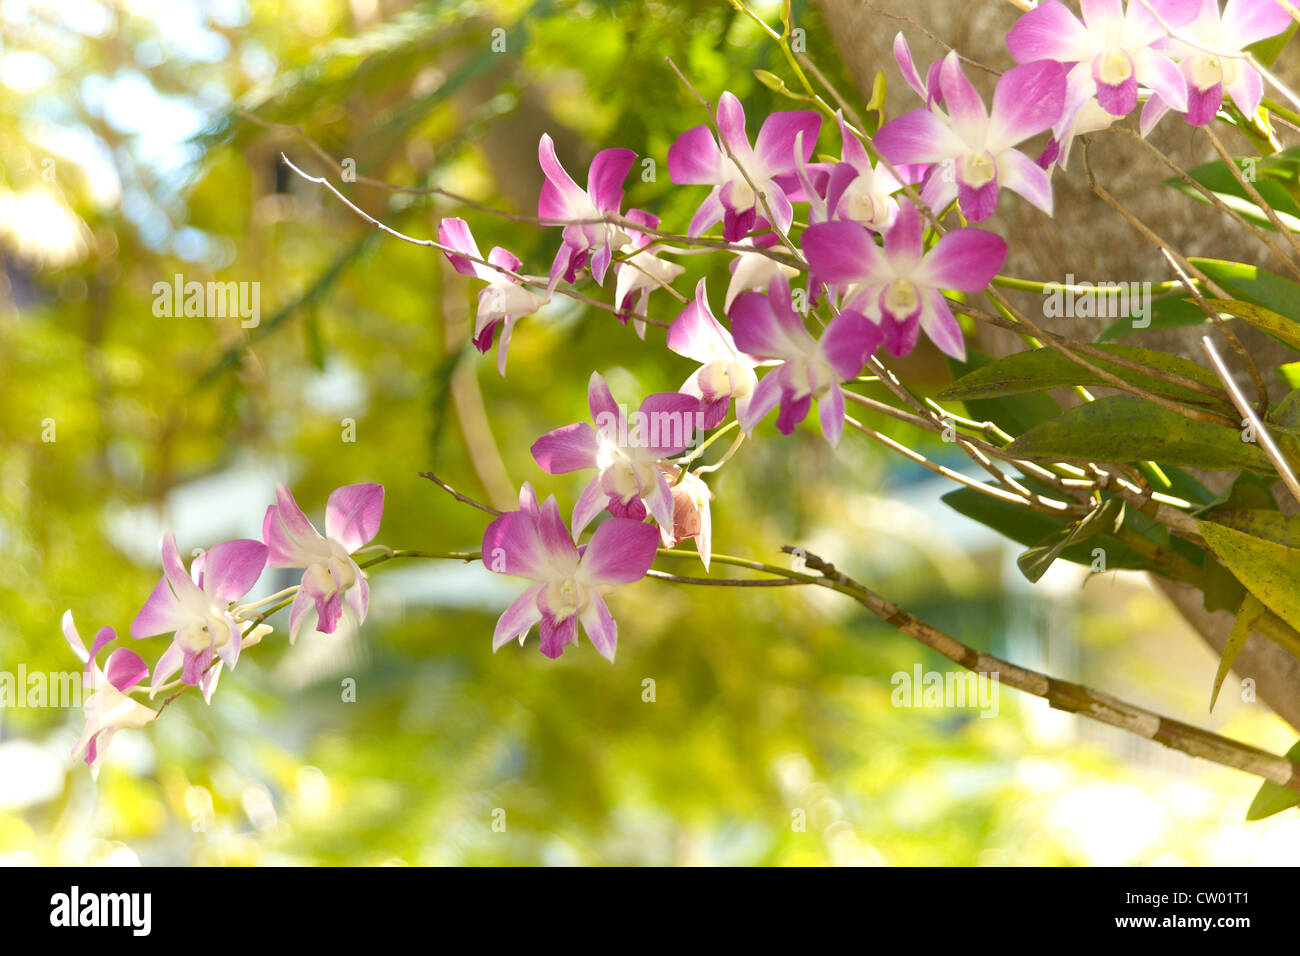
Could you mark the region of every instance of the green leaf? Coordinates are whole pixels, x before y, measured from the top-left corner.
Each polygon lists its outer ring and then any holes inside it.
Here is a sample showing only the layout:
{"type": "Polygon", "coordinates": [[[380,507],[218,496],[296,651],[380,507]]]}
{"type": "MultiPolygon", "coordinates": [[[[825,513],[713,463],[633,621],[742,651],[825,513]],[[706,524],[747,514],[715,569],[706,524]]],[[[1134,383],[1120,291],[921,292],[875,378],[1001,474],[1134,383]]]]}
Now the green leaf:
{"type": "MultiPolygon", "coordinates": [[[[983,366],[964,376],[940,393],[940,398],[964,401],[1000,395],[1016,394],[1071,385],[1095,386],[1106,384],[1103,380],[1053,349],[1045,347],[1011,355],[983,366]]],[[[1121,358],[1139,362],[1159,370],[1178,374],[1211,387],[1221,388],[1221,384],[1211,371],[1187,359],[1148,349],[1121,345],[1104,345],[1098,347],[1121,358]]],[[[1214,401],[1207,396],[1182,386],[1173,385],[1092,356],[1086,356],[1088,361],[1132,384],[1158,395],[1180,401],[1202,404],[1214,401]]]]}
{"type": "Polygon", "coordinates": [[[1294,628],[1300,627],[1300,549],[1240,531],[1214,521],[1198,521],[1198,527],[1207,543],[1228,569],[1267,607],[1294,628]]]}
{"type": "Polygon", "coordinates": [[[1122,499],[1110,497],[1073,526],[1054,533],[1045,540],[1023,552],[1017,559],[1018,567],[1029,581],[1036,583],[1068,546],[1078,544],[1101,534],[1115,534],[1123,524],[1125,511],[1122,499]]]}
{"type": "MultiPolygon", "coordinates": [[[[1248,165],[1238,164],[1238,171],[1253,177],[1252,186],[1276,213],[1282,224],[1292,231],[1300,231],[1300,206],[1287,188],[1293,185],[1296,161],[1300,156],[1300,149],[1293,148],[1264,157],[1248,157],[1248,165]]],[[[1266,215],[1256,204],[1224,161],[1218,160],[1189,169],[1188,176],[1212,192],[1225,204],[1248,220],[1267,230],[1277,231],[1266,215]]],[[[1209,200],[1199,191],[1177,178],[1170,178],[1165,184],[1207,205],[1209,200]]]]}
{"type": "MultiPolygon", "coordinates": [[[[1206,302],[1217,310],[1231,314],[1262,330],[1295,350],[1300,351],[1300,323],[1254,303],[1235,300],[1210,299],[1206,302]]],[[[1300,295],[1300,286],[1296,292],[1300,295]]]]}
{"type": "MultiPolygon", "coordinates": [[[[1300,792],[1266,780],[1256,794],[1246,813],[1246,820],[1251,821],[1259,820],[1300,804],[1300,792]]],[[[1300,761],[1300,741],[1287,752],[1285,756],[1292,761],[1300,761]]]]}
{"type": "Polygon", "coordinates": [[[1256,304],[1295,321],[1300,321],[1300,285],[1276,274],[1252,265],[1228,261],[1193,257],[1188,260],[1235,298],[1256,304]]]}
{"type": "Polygon", "coordinates": [[[1277,368],[1275,372],[1279,379],[1287,385],[1292,390],[1300,389],[1300,362],[1295,362],[1282,365],[1277,368]]]}
{"type": "MultiPolygon", "coordinates": [[[[1009,434],[1015,436],[1042,422],[1057,416],[1062,407],[1048,395],[1040,393],[1030,393],[1014,399],[1004,398],[974,399],[963,402],[969,417],[982,421],[992,421],[1009,434]]],[[[954,378],[959,378],[993,362],[992,358],[976,350],[968,348],[966,362],[960,362],[948,357],[948,363],[954,378]]]]}
{"type": "Polygon", "coordinates": [[[1209,706],[1212,713],[1222,685],[1236,657],[1251,634],[1252,625],[1267,609],[1252,595],[1246,594],[1242,602],[1232,629],[1226,643],[1214,682],[1209,706]]]}
{"type": "MultiPolygon", "coordinates": [[[[1036,546],[1050,536],[1067,532],[1071,524],[1068,520],[1030,511],[1016,504],[996,499],[970,488],[962,487],[942,496],[943,502],[959,513],[1026,547],[1036,546]]],[[[1087,567],[1093,564],[1093,549],[1100,546],[1106,554],[1106,567],[1111,570],[1147,570],[1150,566],[1143,557],[1121,541],[1103,532],[1086,542],[1076,542],[1065,547],[1057,558],[1087,567]]]]}
{"type": "Polygon", "coordinates": [[[1133,333],[1156,329],[1178,328],[1203,324],[1210,321],[1195,300],[1179,293],[1158,297],[1152,300],[1149,324],[1135,328],[1132,317],[1121,318],[1106,328],[1097,338],[1098,343],[1105,342],[1124,337],[1133,333]]]}
{"type": "Polygon", "coordinates": [[[1242,441],[1239,430],[1189,419],[1179,414],[1130,397],[1111,397],[1070,408],[1055,418],[1032,427],[1006,449],[1015,455],[1030,458],[1066,459],[1125,462],[1149,460],[1164,463],[1209,469],[1249,469],[1271,473],[1270,461],[1257,444],[1242,441]]]}
{"type": "Polygon", "coordinates": [[[1210,551],[1203,552],[1201,589],[1203,596],[1203,608],[1209,612],[1238,609],[1247,593],[1245,588],[1237,579],[1210,551]]]}

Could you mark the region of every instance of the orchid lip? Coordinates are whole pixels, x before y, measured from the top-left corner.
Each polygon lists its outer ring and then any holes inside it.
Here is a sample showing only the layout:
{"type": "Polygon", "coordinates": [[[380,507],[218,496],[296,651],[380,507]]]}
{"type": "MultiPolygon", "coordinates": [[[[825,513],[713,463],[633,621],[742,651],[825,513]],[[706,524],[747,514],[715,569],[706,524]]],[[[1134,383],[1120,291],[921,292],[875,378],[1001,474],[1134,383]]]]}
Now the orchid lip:
{"type": "Polygon", "coordinates": [[[1098,76],[1101,82],[1109,86],[1115,86],[1123,83],[1133,76],[1133,63],[1128,54],[1122,50],[1113,50],[1100,55],[1098,66],[1098,76]]]}
{"type": "Polygon", "coordinates": [[[959,175],[962,182],[972,189],[977,189],[992,181],[997,175],[996,161],[990,152],[985,151],[961,157],[959,161],[959,175]]]}

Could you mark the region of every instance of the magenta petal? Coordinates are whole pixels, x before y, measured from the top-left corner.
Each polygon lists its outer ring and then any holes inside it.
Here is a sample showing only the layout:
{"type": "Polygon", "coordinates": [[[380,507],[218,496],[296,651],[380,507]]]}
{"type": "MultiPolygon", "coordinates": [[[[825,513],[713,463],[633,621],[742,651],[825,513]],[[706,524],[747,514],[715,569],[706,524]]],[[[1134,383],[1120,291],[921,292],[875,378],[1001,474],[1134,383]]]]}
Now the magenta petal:
{"type": "Polygon", "coordinates": [[[601,212],[617,212],[621,206],[624,193],[623,184],[637,155],[633,150],[622,148],[610,148],[600,151],[594,158],[589,169],[588,193],[597,210],[601,212]]]}
{"type": "Polygon", "coordinates": [[[600,654],[612,663],[614,661],[617,644],[617,626],[603,598],[598,594],[592,594],[588,605],[580,615],[582,626],[593,645],[600,654]]]}
{"type": "MultiPolygon", "coordinates": [[[[465,220],[458,218],[443,218],[439,224],[438,237],[442,245],[478,259],[482,257],[468,225],[465,220]]],[[[444,253],[455,270],[461,274],[478,278],[490,278],[490,271],[485,269],[482,265],[463,256],[450,253],[444,253]],[[484,276],[483,272],[488,272],[489,276],[484,276]]]]}
{"type": "Polygon", "coordinates": [[[894,164],[929,163],[953,157],[965,151],[965,144],[949,126],[927,109],[917,108],[884,124],[876,134],[875,143],[880,152],[894,164]]]}
{"type": "Polygon", "coordinates": [[[165,576],[159,581],[131,624],[130,629],[131,637],[139,639],[174,632],[181,624],[182,619],[178,612],[176,597],[165,576]]]}
{"type": "Polygon", "coordinates": [[[963,336],[959,324],[953,315],[943,295],[937,290],[931,289],[926,292],[920,323],[926,334],[942,352],[959,361],[965,361],[966,354],[963,336]]]}
{"type": "Polygon", "coordinates": [[[571,520],[573,537],[575,541],[600,512],[605,509],[609,501],[609,495],[605,490],[599,475],[589,482],[580,496],[574,507],[571,520]]]}
{"type": "Polygon", "coordinates": [[[853,379],[860,373],[868,357],[879,344],[880,335],[878,327],[857,311],[845,310],[835,317],[827,327],[819,342],[820,351],[842,381],[853,379]]]}
{"type": "Polygon", "coordinates": [[[1002,266],[1007,254],[1007,244],[1001,237],[982,229],[962,228],[947,233],[925,256],[925,277],[928,283],[939,287],[974,292],[983,290],[1002,266]]]}
{"type": "Polygon", "coordinates": [[[752,433],[754,427],[776,407],[782,395],[782,368],[770,372],[759,381],[744,412],[739,417],[742,428],[748,433],[752,433]]]}
{"type": "Polygon", "coordinates": [[[600,439],[589,424],[578,422],[556,429],[540,437],[531,447],[532,455],[542,469],[551,474],[564,474],[596,466],[600,439]]]}
{"type": "Polygon", "coordinates": [[[600,427],[603,417],[606,421],[621,422],[623,418],[623,412],[615,401],[606,381],[598,372],[593,372],[588,382],[588,397],[589,409],[594,422],[600,427]]]}
{"type": "Polygon", "coordinates": [[[1163,100],[1175,109],[1182,110],[1186,109],[1189,84],[1178,65],[1168,58],[1150,49],[1144,49],[1138,53],[1135,63],[1135,79],[1150,88],[1163,100]]]}
{"type": "Polygon", "coordinates": [[[886,349],[894,356],[901,357],[910,353],[915,347],[920,329],[919,320],[915,318],[899,321],[885,313],[881,322],[882,341],[886,349]]]}
{"type": "Polygon", "coordinates": [[[340,594],[336,591],[328,594],[318,594],[314,596],[318,619],[316,629],[318,633],[333,634],[342,616],[342,599],[340,594]]]}
{"type": "Polygon", "coordinates": [[[1275,36],[1285,31],[1291,24],[1292,18],[1285,6],[1275,0],[1228,0],[1222,15],[1222,28],[1234,45],[1240,48],[1263,39],[1275,36]]]}
{"type": "Polygon", "coordinates": [[[218,543],[208,550],[203,570],[204,592],[224,603],[240,599],[254,586],[266,566],[268,549],[262,542],[246,539],[239,539],[218,543]]]}
{"type": "Polygon", "coordinates": [[[994,94],[988,148],[995,153],[1004,148],[1014,146],[1028,138],[1053,127],[1059,119],[1064,108],[1066,89],[1066,71],[1059,63],[1052,61],[1040,61],[1012,68],[999,79],[994,94]]]}
{"type": "Polygon", "coordinates": [[[842,391],[838,384],[833,384],[828,391],[818,398],[818,411],[823,435],[832,447],[837,447],[841,438],[845,419],[845,402],[842,391]]]}
{"type": "Polygon", "coordinates": [[[490,523],[485,531],[482,546],[482,559],[485,566],[493,572],[541,580],[545,576],[546,562],[538,531],[537,520],[525,513],[516,511],[503,514],[490,523]]]}
{"type": "Polygon", "coordinates": [[[723,140],[736,158],[742,161],[748,158],[751,151],[745,127],[746,120],[743,107],[738,99],[728,91],[721,95],[717,109],[717,122],[723,140]]]}
{"type": "Polygon", "coordinates": [[[540,545],[548,564],[563,566],[575,564],[578,558],[578,551],[560,513],[557,500],[551,495],[542,505],[539,517],[536,522],[540,545]]]}
{"type": "Polygon", "coordinates": [[[924,251],[922,226],[918,209],[910,202],[905,201],[900,204],[898,213],[892,226],[886,234],[884,248],[885,257],[891,260],[916,261],[921,259],[924,251]]]}
{"type": "Polygon", "coordinates": [[[1050,177],[1043,167],[1016,150],[1007,150],[998,157],[998,179],[1002,187],[1012,190],[1049,215],[1052,214],[1053,203],[1050,177]]]}
{"type": "Polygon", "coordinates": [[[798,157],[806,164],[813,154],[821,125],[821,116],[813,111],[778,111],[769,115],[764,122],[754,143],[754,154],[767,175],[791,172],[795,169],[796,157],[796,139],[801,136],[802,154],[798,157]]]}
{"type": "MultiPolygon", "coordinates": [[[[289,621],[289,633],[290,643],[294,644],[302,625],[308,614],[314,607],[315,599],[305,588],[305,579],[304,584],[297,594],[290,608],[289,621]]],[[[154,679],[157,680],[157,672],[154,679]]]]}
{"type": "MultiPolygon", "coordinates": [[[[750,355],[765,359],[790,358],[800,353],[803,345],[810,337],[797,313],[788,306],[789,294],[787,284],[785,304],[769,295],[751,292],[742,293],[733,304],[731,312],[733,335],[738,349],[750,355]]],[[[780,276],[780,282],[785,282],[784,276],[780,276]]],[[[860,229],[856,224],[848,224],[860,229]]]]}
{"type": "Polygon", "coordinates": [[[385,494],[384,486],[377,483],[360,483],[340,487],[330,494],[326,509],[326,536],[340,543],[349,554],[370,542],[378,533],[382,518],[385,494]]]}
{"type": "Polygon", "coordinates": [[[493,635],[492,646],[494,652],[510,641],[527,634],[530,629],[541,620],[542,615],[538,602],[548,585],[540,584],[529,588],[513,601],[498,620],[493,635]]]}
{"type": "Polygon", "coordinates": [[[701,125],[687,130],[680,135],[668,151],[668,161],[670,180],[677,185],[719,184],[723,178],[723,154],[707,125],[701,125]]]}
{"type": "MultiPolygon", "coordinates": [[[[804,232],[801,240],[802,250],[812,270],[822,281],[834,284],[853,283],[885,269],[884,257],[866,228],[855,222],[839,221],[811,225],[804,232]]],[[[734,334],[736,321],[736,313],[733,305],[732,317],[734,334]]],[[[746,351],[755,354],[750,349],[742,347],[746,351]]]]}
{"type": "Polygon", "coordinates": [[[639,409],[644,434],[638,436],[649,454],[656,458],[668,458],[679,454],[693,442],[698,421],[699,402],[696,397],[679,392],[653,393],[645,398],[639,409]]]}
{"type": "Polygon", "coordinates": [[[1250,64],[1243,63],[1240,68],[1240,75],[1235,81],[1227,86],[1226,91],[1241,110],[1249,116],[1254,114],[1258,108],[1261,101],[1263,92],[1261,76],[1250,64]]]}
{"type": "Polygon", "coordinates": [[[910,49],[901,30],[895,37],[893,44],[893,52],[901,73],[905,81],[922,99],[927,99],[927,93],[915,65],[910,49]]]}
{"type": "Polygon", "coordinates": [[[966,143],[980,143],[987,126],[989,117],[982,99],[963,71],[958,53],[954,50],[949,52],[943,59],[940,72],[940,83],[944,98],[954,128],[966,143]]]}
{"type": "MultiPolygon", "coordinates": [[[[1104,53],[1093,59],[1092,66],[1092,74],[1096,87],[1096,94],[1099,105],[1113,116],[1125,116],[1134,109],[1137,103],[1137,92],[1138,86],[1130,58],[1130,74],[1125,80],[1113,85],[1102,82],[1100,66],[1104,53]]],[[[1185,102],[1185,91],[1182,98],[1185,102]]],[[[1122,54],[1127,57],[1128,53],[1122,54]]]]}
{"type": "Polygon", "coordinates": [[[1032,10],[1021,16],[1007,36],[1007,47],[1013,58],[1021,64],[1039,60],[1053,60],[1064,63],[1079,61],[1087,55],[1091,45],[1088,30],[1059,0],[1046,0],[1032,10]]]}
{"type": "Polygon", "coordinates": [[[697,284],[694,298],[675,319],[667,332],[666,345],[673,352],[703,364],[714,360],[718,344],[726,344],[725,333],[710,309],[706,291],[706,280],[702,279],[697,284]]]}
{"type": "Polygon", "coordinates": [[[540,650],[547,657],[553,659],[560,657],[565,647],[569,644],[576,644],[578,620],[577,616],[570,616],[560,623],[548,614],[542,616],[540,620],[540,650]]]}
{"type": "Polygon", "coordinates": [[[179,595],[193,592],[197,587],[189,572],[185,568],[180,556],[174,534],[170,531],[165,534],[162,544],[161,555],[165,578],[175,593],[179,595]]]}
{"type": "MultiPolygon", "coordinates": [[[[630,583],[643,577],[653,562],[659,543],[659,534],[651,525],[630,519],[611,517],[598,526],[582,556],[580,568],[590,582],[600,585],[630,583]]],[[[671,494],[667,526],[671,527],[671,494]]]]}
{"type": "Polygon", "coordinates": [[[363,624],[367,616],[369,600],[369,588],[368,581],[363,577],[359,575],[355,585],[345,592],[345,600],[356,616],[358,624],[363,624]]]}
{"type": "Polygon", "coordinates": [[[1203,126],[1213,121],[1222,103],[1223,86],[1217,83],[1205,90],[1201,90],[1188,83],[1186,119],[1189,124],[1195,126],[1203,126]]]}
{"type": "Polygon", "coordinates": [[[992,216],[997,207],[1000,191],[996,176],[979,187],[970,187],[958,176],[958,200],[967,219],[972,222],[981,222],[992,216]]]}
{"type": "Polygon", "coordinates": [[[263,522],[263,539],[269,550],[268,561],[272,567],[302,567],[309,563],[304,551],[307,544],[319,541],[320,535],[298,506],[287,486],[279,482],[276,487],[276,505],[269,508],[263,522]]]}
{"type": "Polygon", "coordinates": [[[805,419],[811,408],[812,396],[808,394],[796,399],[792,398],[788,394],[783,393],[776,425],[778,431],[785,435],[789,435],[793,433],[795,427],[805,419]]]}
{"type": "Polygon", "coordinates": [[[546,179],[539,201],[538,216],[544,219],[578,219],[583,209],[585,194],[564,169],[556,157],[553,140],[548,134],[543,134],[539,142],[539,162],[546,179]]]}

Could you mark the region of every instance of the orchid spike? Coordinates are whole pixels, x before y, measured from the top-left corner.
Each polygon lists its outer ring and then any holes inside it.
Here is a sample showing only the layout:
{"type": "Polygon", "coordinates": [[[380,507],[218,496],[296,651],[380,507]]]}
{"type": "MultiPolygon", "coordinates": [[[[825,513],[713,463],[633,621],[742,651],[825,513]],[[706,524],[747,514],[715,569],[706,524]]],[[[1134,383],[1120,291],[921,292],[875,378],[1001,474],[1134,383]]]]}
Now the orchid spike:
{"type": "MultiPolygon", "coordinates": [[[[806,330],[802,316],[794,309],[790,287],[783,275],[773,277],[767,294],[746,293],[738,298],[730,316],[737,347],[756,358],[780,362],[758,384],[739,423],[748,434],[779,403],[778,430],[788,435],[806,416],[814,399],[818,402],[823,435],[833,447],[838,445],[846,415],[840,382],[855,378],[881,339],[880,329],[856,312],[846,310],[836,316],[817,340],[806,330]]],[[[845,226],[865,232],[858,224],[828,223],[814,228],[845,226]]]]}
{"type": "Polygon", "coordinates": [[[241,623],[232,616],[228,606],[244,596],[256,583],[267,563],[267,548],[261,542],[245,539],[222,542],[195,557],[187,574],[181,560],[173,533],[168,532],[161,543],[164,575],[131,624],[130,634],[137,639],[173,632],[173,642],[155,664],[151,693],[181,668],[183,683],[199,687],[209,701],[222,663],[234,668],[242,646],[241,623]]]}
{"type": "Polygon", "coordinates": [[[537,439],[530,450],[541,468],[551,474],[563,474],[594,468],[598,472],[579,497],[572,514],[573,535],[578,536],[602,510],[607,509],[615,516],[643,520],[648,512],[660,526],[671,526],[673,510],[671,493],[659,462],[680,454],[692,443],[702,420],[699,398],[680,393],[656,393],[647,397],[630,417],[613,398],[605,379],[595,371],[588,382],[588,401],[595,428],[582,421],[556,429],[537,439]]]}
{"type": "Polygon", "coordinates": [[[280,568],[304,568],[301,586],[290,608],[289,623],[290,642],[294,642],[308,613],[314,605],[318,618],[316,631],[327,634],[333,634],[342,615],[344,601],[355,614],[358,624],[363,623],[368,610],[369,588],[365,573],[351,555],[378,535],[384,507],[384,488],[381,484],[365,483],[342,486],[330,494],[326,507],[325,536],[320,534],[298,506],[290,490],[282,483],[276,486],[276,504],[268,507],[263,524],[263,537],[269,552],[268,566],[280,568]]]}
{"type": "Polygon", "coordinates": [[[600,592],[610,587],[639,580],[645,575],[655,557],[659,536],[652,526],[636,520],[612,517],[599,524],[587,546],[577,547],[566,528],[553,495],[539,506],[531,486],[526,483],[521,490],[520,509],[500,515],[486,529],[482,545],[483,562],[493,572],[526,578],[533,582],[500,616],[493,635],[493,652],[515,637],[522,643],[534,624],[540,624],[540,651],[549,658],[558,658],[568,644],[576,644],[579,621],[598,652],[613,663],[617,644],[617,626],[600,592]]]}
{"type": "Polygon", "coordinates": [[[550,136],[544,133],[539,144],[539,161],[546,178],[539,197],[538,217],[553,223],[564,223],[563,243],[552,265],[548,292],[552,291],[562,277],[567,282],[575,282],[578,271],[589,265],[597,285],[602,285],[612,258],[613,249],[627,242],[627,235],[615,224],[590,221],[619,215],[624,193],[623,184],[636,155],[632,150],[617,148],[605,149],[596,154],[590,165],[586,191],[577,185],[559,162],[550,136]]]}
{"type": "Polygon", "coordinates": [[[486,260],[490,265],[482,265],[483,258],[467,223],[461,218],[444,218],[439,225],[439,243],[455,251],[444,253],[457,273],[481,279],[489,284],[479,292],[473,344],[482,355],[491,349],[496,329],[501,329],[497,358],[498,371],[504,375],[512,329],[518,318],[534,313],[549,302],[550,293],[535,291],[502,270],[517,274],[521,265],[520,260],[502,247],[493,247],[486,260]]]}
{"type": "Polygon", "coordinates": [[[754,230],[770,208],[777,230],[786,234],[794,220],[791,200],[780,180],[788,180],[795,171],[797,141],[801,158],[806,162],[812,155],[821,124],[821,117],[812,111],[787,111],[773,113],[766,118],[753,145],[749,143],[743,106],[733,94],[724,91],[719,101],[716,118],[722,141],[721,146],[707,125],[694,127],[681,134],[667,153],[671,182],[680,185],[710,185],[714,187],[699,208],[689,225],[688,235],[697,237],[721,220],[726,241],[738,241],[754,230]],[[766,199],[766,209],[759,195],[766,199]]]}
{"type": "Polygon", "coordinates": [[[1137,105],[1139,84],[1150,89],[1179,112],[1187,108],[1187,86],[1176,64],[1153,46],[1168,36],[1168,28],[1181,28],[1194,17],[1200,0],[1131,0],[1125,8],[1124,0],[1082,0],[1082,18],[1076,18],[1059,0],[1046,0],[1020,17],[1008,35],[1006,44],[1013,58],[1022,65],[1049,59],[1069,68],[1065,106],[1054,131],[1058,140],[1064,141],[1081,107],[1094,96],[1103,110],[1115,118],[1127,115],[1137,105]]]}
{"type": "Polygon", "coordinates": [[[1049,174],[1015,147],[1028,138],[1052,127],[1060,117],[1066,94],[1066,74],[1061,64],[1047,61],[1016,67],[999,77],[990,113],[966,76],[954,50],[943,59],[938,79],[949,115],[945,116],[921,107],[884,124],[875,137],[878,148],[893,164],[934,163],[922,192],[922,199],[934,209],[943,209],[956,198],[969,221],[982,221],[994,213],[1002,186],[1015,191],[1048,214],[1053,211],[1049,174]]]}
{"type": "Polygon", "coordinates": [[[91,691],[82,699],[86,725],[73,750],[73,758],[82,757],[90,769],[92,777],[97,777],[110,740],[119,729],[139,729],[157,717],[157,712],[129,696],[149,674],[148,668],[139,656],[127,648],[119,648],[111,654],[102,671],[95,660],[100,648],[118,638],[112,627],[102,627],[88,651],[76,628],[71,610],[67,610],[62,617],[62,630],[74,653],[84,662],[83,687],[91,691]]]}
{"type": "MultiPolygon", "coordinates": [[[[615,265],[617,279],[614,300],[624,321],[630,316],[638,336],[644,340],[646,308],[650,293],[662,285],[669,285],[685,271],[684,266],[657,258],[658,249],[653,246],[655,235],[629,227],[627,231],[630,239],[618,250],[626,257],[615,265]]],[[[659,218],[643,210],[633,209],[626,214],[627,221],[652,229],[657,229],[660,223],[659,218]]]]}
{"type": "MultiPolygon", "coordinates": [[[[1226,94],[1246,116],[1254,116],[1263,95],[1262,77],[1244,55],[1249,45],[1284,32],[1292,22],[1291,14],[1277,0],[1228,0],[1221,13],[1218,0],[1202,0],[1195,18],[1177,30],[1172,37],[1157,43],[1155,48],[1177,60],[1187,87],[1187,108],[1183,112],[1188,123],[1196,126],[1209,124],[1216,115],[1226,94]]],[[[1145,136],[1171,107],[1156,93],[1147,102],[1142,112],[1140,130],[1145,136]]]]}
{"type": "Polygon", "coordinates": [[[666,344],[671,351],[700,363],[700,367],[687,378],[679,391],[700,399],[701,427],[706,430],[714,428],[726,418],[731,400],[735,399],[738,418],[743,415],[758,380],[754,372],[757,361],[739,351],[731,335],[713,315],[708,302],[705,279],[700,279],[694,298],[673,322],[667,333],[666,344]]]}
{"type": "Polygon", "coordinates": [[[950,288],[972,293],[985,289],[1005,260],[1008,246],[1002,238],[982,229],[966,228],[949,231],[928,252],[924,248],[921,222],[916,207],[904,201],[893,227],[886,234],[883,247],[877,245],[869,232],[856,223],[836,222],[809,227],[802,237],[803,251],[818,279],[838,286],[844,307],[861,312],[880,327],[886,349],[898,357],[913,350],[921,329],[946,354],[964,361],[965,349],[961,330],[941,290],[950,288]]]}

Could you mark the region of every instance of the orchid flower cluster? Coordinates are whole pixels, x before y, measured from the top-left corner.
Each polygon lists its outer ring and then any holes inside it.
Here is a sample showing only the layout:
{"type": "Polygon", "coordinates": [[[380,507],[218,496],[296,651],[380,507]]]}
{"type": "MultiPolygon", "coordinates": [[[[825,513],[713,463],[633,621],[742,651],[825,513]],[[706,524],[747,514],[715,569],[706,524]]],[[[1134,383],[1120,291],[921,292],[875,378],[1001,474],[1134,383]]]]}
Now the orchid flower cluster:
{"type": "MultiPolygon", "coordinates": [[[[754,138],[739,98],[723,91],[708,122],[682,131],[666,155],[670,180],[681,188],[707,187],[684,233],[729,257],[730,282],[719,300],[701,279],[688,298],[672,288],[685,270],[652,212],[622,206],[635,152],[617,147],[597,152],[582,186],[563,168],[550,136],[542,135],[537,155],[545,180],[536,206],[539,223],[562,230],[548,274],[524,274],[520,258],[498,246],[484,257],[465,219],[444,218],[437,243],[456,272],[481,282],[472,342],[481,354],[495,347],[502,376],[515,325],[587,279],[603,289],[613,272],[613,312],[644,340],[650,325],[666,325],[665,348],[691,365],[677,391],[645,395],[634,409],[617,401],[598,369],[586,383],[591,420],[564,425],[536,438],[530,449],[539,469],[551,475],[582,473],[587,479],[566,520],[554,495],[541,502],[528,481],[519,490],[518,509],[498,514],[485,531],[479,556],[487,570],[530,582],[496,622],[493,650],[538,628],[540,652],[555,659],[584,632],[599,653],[613,662],[619,634],[605,594],[646,576],[660,551],[692,538],[706,572],[712,555],[711,492],[703,476],[721,467],[774,411],[777,432],[788,436],[816,409],[822,435],[837,447],[846,425],[845,386],[859,378],[880,348],[898,358],[916,349],[922,332],[946,356],[964,361],[967,347],[951,303],[987,289],[1009,254],[1005,239],[978,225],[995,217],[1004,188],[1052,216],[1052,174],[1065,166],[1075,136],[1102,129],[1141,106],[1140,129],[1144,136],[1172,109],[1194,126],[1209,123],[1228,100],[1250,117],[1262,101],[1261,77],[1245,54],[1246,46],[1284,31],[1292,20],[1282,4],[1264,0],[1153,0],[1083,0],[1080,17],[1055,0],[1046,0],[1022,16],[1006,38],[1015,66],[999,76],[987,105],[955,50],[921,72],[901,33],[893,44],[898,70],[923,103],[868,135],[831,110],[840,154],[818,154],[824,115],[810,110],[777,111],[763,119],[754,138]],[[652,318],[649,300],[663,287],[686,302],[670,323],[652,318]],[[734,440],[719,462],[697,465],[703,450],[728,433],[734,440]],[[1040,136],[1037,157],[1025,151],[1040,136]]],[[[117,634],[105,627],[87,650],[67,613],[64,632],[85,665],[88,725],[77,749],[95,769],[112,732],[147,724],[158,712],[135,698],[193,685],[209,700],[223,671],[269,632],[264,601],[240,606],[266,567],[304,569],[300,585],[272,597],[289,608],[291,643],[314,613],[317,633],[333,634],[345,612],[363,622],[369,601],[367,574],[355,556],[378,534],[385,493],[379,484],[341,487],[330,496],[322,536],[281,484],[265,516],[261,538],[216,543],[185,567],[172,534],[162,542],[163,576],[129,628],[132,638],[172,637],[151,671],[134,651],[119,647],[100,670],[95,657],[117,634]]]]}

